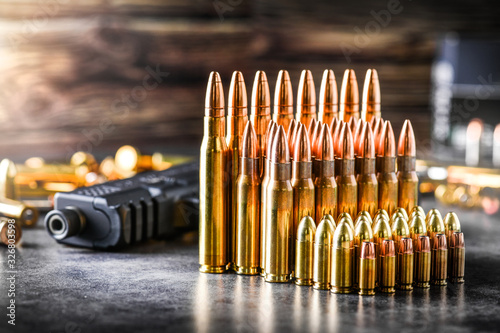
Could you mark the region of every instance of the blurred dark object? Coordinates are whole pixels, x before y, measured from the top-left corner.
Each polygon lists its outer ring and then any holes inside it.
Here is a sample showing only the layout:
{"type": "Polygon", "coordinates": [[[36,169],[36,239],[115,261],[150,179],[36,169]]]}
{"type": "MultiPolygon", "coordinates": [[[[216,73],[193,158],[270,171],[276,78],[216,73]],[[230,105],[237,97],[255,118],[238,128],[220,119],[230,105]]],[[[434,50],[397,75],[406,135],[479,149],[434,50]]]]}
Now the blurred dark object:
{"type": "Polygon", "coordinates": [[[500,142],[499,134],[493,135],[495,128],[500,122],[500,64],[500,38],[472,37],[449,33],[439,43],[437,59],[432,69],[432,96],[431,100],[433,113],[432,134],[434,155],[438,160],[471,166],[500,167],[500,161],[493,163],[493,160],[500,160],[498,149],[500,142]]]}

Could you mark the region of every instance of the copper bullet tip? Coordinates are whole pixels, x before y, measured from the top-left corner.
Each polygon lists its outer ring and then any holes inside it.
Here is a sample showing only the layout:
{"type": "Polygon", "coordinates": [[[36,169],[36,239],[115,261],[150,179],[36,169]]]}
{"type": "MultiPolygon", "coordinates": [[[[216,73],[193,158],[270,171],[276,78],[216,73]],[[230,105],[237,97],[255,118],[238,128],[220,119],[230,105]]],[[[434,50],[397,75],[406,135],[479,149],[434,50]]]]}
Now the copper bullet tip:
{"type": "Polygon", "coordinates": [[[320,108],[328,109],[326,111],[334,112],[337,111],[338,97],[337,90],[337,86],[334,73],[332,70],[324,70],[320,89],[319,102],[320,108]]]}
{"type": "Polygon", "coordinates": [[[243,138],[243,143],[242,148],[241,157],[246,158],[250,158],[255,159],[259,158],[259,148],[256,133],[253,126],[251,122],[249,121],[246,126],[244,131],[243,138]]]}
{"type": "Polygon", "coordinates": [[[267,77],[264,71],[257,71],[255,77],[252,92],[252,110],[255,115],[269,115],[271,102],[270,101],[270,92],[267,77]]]}
{"type": "Polygon", "coordinates": [[[399,246],[399,253],[406,254],[412,254],[413,252],[413,246],[412,239],[407,237],[405,237],[401,239],[399,246]]]}
{"type": "Polygon", "coordinates": [[[317,120],[313,118],[310,123],[308,127],[307,128],[308,133],[311,140],[312,140],[312,137],[318,123],[318,121],[317,120]]]}
{"type": "Polygon", "coordinates": [[[385,157],[396,157],[395,146],[395,139],[393,130],[390,121],[385,121],[382,131],[378,148],[377,155],[385,157]]]}
{"type": "Polygon", "coordinates": [[[334,159],[333,142],[330,134],[330,130],[328,124],[323,124],[319,135],[317,141],[316,160],[333,161],[334,159]]]}
{"type": "Polygon", "coordinates": [[[374,126],[372,126],[374,136],[375,146],[376,152],[377,152],[380,141],[381,136],[384,124],[384,122],[383,118],[377,118],[374,126]]]}
{"type": "Polygon", "coordinates": [[[444,234],[438,233],[440,234],[436,234],[434,240],[433,245],[433,249],[436,250],[447,250],[447,243],[445,234],[444,234]]]}
{"type": "Polygon", "coordinates": [[[247,93],[243,75],[240,71],[234,71],[232,77],[230,85],[228,103],[228,115],[237,116],[247,116],[247,93]]]}
{"type": "Polygon", "coordinates": [[[349,127],[351,131],[351,133],[355,133],[357,123],[357,119],[353,117],[354,118],[351,118],[348,122],[349,127]]]}
{"type": "Polygon", "coordinates": [[[293,113],[293,94],[291,82],[288,71],[284,70],[280,70],[277,80],[274,103],[275,107],[278,108],[278,114],[288,114],[293,113]]]}
{"type": "Polygon", "coordinates": [[[333,141],[335,144],[335,155],[338,156],[338,152],[337,150],[338,144],[336,144],[340,141],[340,137],[342,129],[345,123],[345,122],[339,119],[336,126],[334,130],[332,128],[332,137],[333,141]]]}
{"type": "Polygon", "coordinates": [[[334,133],[338,125],[339,119],[335,117],[329,125],[332,133],[331,133],[332,135],[332,139],[334,134],[334,133]]]}
{"type": "Polygon", "coordinates": [[[395,245],[393,240],[384,239],[381,245],[380,252],[380,256],[391,257],[395,256],[395,245]]]}
{"type": "Polygon", "coordinates": [[[341,90],[340,102],[340,106],[341,110],[352,111],[359,111],[359,93],[357,81],[355,73],[353,69],[346,69],[344,73],[341,90]]]}
{"type": "Polygon", "coordinates": [[[407,156],[416,157],[416,146],[414,132],[410,120],[406,119],[403,125],[400,135],[398,145],[398,155],[403,156],[407,156]]]}
{"type": "Polygon", "coordinates": [[[419,237],[416,244],[416,252],[429,252],[431,251],[430,244],[430,240],[428,236],[419,236],[419,237]]]}
{"type": "Polygon", "coordinates": [[[374,158],[375,156],[375,148],[373,134],[369,124],[365,122],[360,137],[359,135],[358,144],[358,156],[362,158],[374,158]]]}
{"type": "Polygon", "coordinates": [[[290,156],[287,138],[284,129],[282,125],[279,125],[272,145],[271,161],[276,164],[286,163],[290,163],[290,156]]]}
{"type": "Polygon", "coordinates": [[[294,161],[301,162],[311,162],[311,147],[308,135],[304,124],[299,124],[298,129],[296,136],[296,140],[294,144],[294,161]]]}
{"type": "Polygon", "coordinates": [[[372,242],[363,242],[361,248],[361,259],[374,259],[376,258],[375,249],[375,244],[372,242]]]}
{"type": "Polygon", "coordinates": [[[354,151],[352,134],[350,128],[347,123],[344,123],[340,136],[340,140],[338,142],[338,157],[342,159],[354,159],[354,151]]]}
{"type": "Polygon", "coordinates": [[[214,117],[225,117],[224,106],[224,95],[223,88],[220,76],[218,72],[210,72],[210,74],[207,86],[205,105],[205,116],[214,117]]]}
{"type": "Polygon", "coordinates": [[[381,100],[380,87],[378,75],[376,69],[368,69],[366,73],[363,90],[363,99],[362,110],[369,112],[379,112],[381,109],[381,100]]]}
{"type": "Polygon", "coordinates": [[[297,99],[297,112],[305,114],[308,113],[315,113],[316,99],[316,94],[314,82],[312,74],[310,70],[303,70],[300,79],[298,88],[297,99]]]}
{"type": "Polygon", "coordinates": [[[293,153],[293,148],[292,150],[293,142],[293,137],[296,132],[298,128],[298,122],[294,119],[292,119],[287,130],[287,136],[289,144],[290,151],[293,153]]]}
{"type": "Polygon", "coordinates": [[[465,245],[464,236],[463,232],[457,232],[453,233],[452,237],[450,237],[450,247],[459,248],[465,248],[465,245]]]}
{"type": "Polygon", "coordinates": [[[277,124],[273,121],[271,121],[267,131],[266,134],[266,157],[269,159],[271,155],[272,147],[273,142],[278,128],[277,124]]]}
{"type": "Polygon", "coordinates": [[[316,155],[318,147],[318,140],[320,132],[321,132],[322,126],[323,125],[321,121],[316,121],[315,124],[313,131],[310,134],[310,141],[312,148],[312,154],[316,155]]]}
{"type": "Polygon", "coordinates": [[[363,130],[365,122],[360,118],[356,123],[354,131],[352,131],[353,135],[353,141],[355,150],[355,154],[359,155],[358,149],[360,141],[360,136],[363,130]]]}

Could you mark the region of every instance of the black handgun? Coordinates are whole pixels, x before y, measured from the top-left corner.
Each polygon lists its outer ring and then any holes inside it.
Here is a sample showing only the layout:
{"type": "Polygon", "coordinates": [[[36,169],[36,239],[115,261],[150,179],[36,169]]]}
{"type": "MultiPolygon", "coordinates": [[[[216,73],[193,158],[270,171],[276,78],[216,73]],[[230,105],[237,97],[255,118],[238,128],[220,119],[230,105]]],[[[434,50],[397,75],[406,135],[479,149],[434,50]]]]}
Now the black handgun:
{"type": "Polygon", "coordinates": [[[92,186],[79,188],[71,192],[65,192],[56,193],[54,200],[54,209],[45,216],[45,226],[50,235],[60,243],[83,247],[107,250],[121,247],[143,241],[152,238],[164,238],[198,228],[199,210],[199,162],[194,162],[174,166],[162,171],[149,171],[138,174],[130,178],[108,182],[92,186]]]}

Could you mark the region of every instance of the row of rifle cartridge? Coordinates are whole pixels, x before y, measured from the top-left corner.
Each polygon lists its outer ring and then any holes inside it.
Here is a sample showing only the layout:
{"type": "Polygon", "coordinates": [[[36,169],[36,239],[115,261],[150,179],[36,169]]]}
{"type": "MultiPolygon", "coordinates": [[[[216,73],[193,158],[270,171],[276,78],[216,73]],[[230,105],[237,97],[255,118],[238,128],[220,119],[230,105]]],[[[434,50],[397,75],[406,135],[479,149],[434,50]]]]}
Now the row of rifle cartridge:
{"type": "Polygon", "coordinates": [[[266,75],[262,70],[256,73],[252,94],[250,120],[247,113],[247,92],[242,72],[233,72],[229,93],[228,114],[226,118],[223,89],[219,73],[211,72],[208,84],[205,104],[204,133],[200,158],[200,233],[199,250],[200,272],[222,273],[229,269],[247,275],[260,274],[269,282],[287,282],[294,278],[297,284],[346,293],[358,287],[361,294],[372,294],[376,283],[382,291],[393,292],[395,280],[402,289],[411,289],[415,278],[416,285],[426,287],[431,279],[437,284],[445,284],[449,273],[452,280],[463,281],[463,254],[459,269],[448,269],[448,256],[435,251],[447,251],[451,242],[456,248],[464,249],[459,221],[455,214],[445,216],[451,228],[447,228],[439,212],[433,210],[426,216],[417,205],[418,179],[415,171],[416,145],[410,120],[404,122],[397,147],[391,123],[381,118],[380,89],[377,72],[373,68],[367,71],[364,87],[362,109],[360,115],[358,86],[354,71],[349,69],[344,72],[339,104],[335,77],[332,70],[324,70],[319,97],[319,112],[316,114],[316,93],[311,71],[303,70],[297,94],[297,111],[294,118],[292,85],[287,70],[279,71],[274,98],[274,112],[271,119],[271,99],[266,75]],[[414,248],[417,257],[422,259],[413,260],[414,248]]]}

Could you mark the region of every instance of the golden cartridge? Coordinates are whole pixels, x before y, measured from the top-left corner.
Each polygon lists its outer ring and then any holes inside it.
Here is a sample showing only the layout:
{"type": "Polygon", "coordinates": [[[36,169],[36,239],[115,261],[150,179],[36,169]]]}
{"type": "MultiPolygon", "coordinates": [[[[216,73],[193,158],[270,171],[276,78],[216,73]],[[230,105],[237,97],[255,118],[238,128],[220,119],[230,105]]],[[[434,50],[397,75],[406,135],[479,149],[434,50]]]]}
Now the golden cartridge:
{"type": "Polygon", "coordinates": [[[419,236],[416,241],[414,241],[415,246],[414,282],[415,286],[421,288],[430,288],[431,266],[431,252],[429,236],[423,236],[419,236]]]}
{"type": "Polygon", "coordinates": [[[464,283],[465,261],[465,249],[464,234],[461,232],[454,232],[450,238],[449,250],[451,253],[450,260],[451,258],[451,265],[449,265],[449,270],[448,275],[451,283],[464,283]]]}
{"type": "Polygon", "coordinates": [[[316,111],[316,93],[313,76],[310,70],[303,70],[300,78],[297,95],[297,107],[296,118],[297,122],[304,124],[307,128],[310,126],[311,120],[317,118],[316,111]]]}
{"type": "Polygon", "coordinates": [[[375,245],[374,243],[365,241],[362,244],[360,257],[359,262],[359,295],[375,295],[376,273],[376,262],[375,245]]]}
{"type": "Polygon", "coordinates": [[[418,245],[417,243],[419,239],[419,237],[428,235],[427,234],[427,227],[426,227],[424,218],[420,215],[419,214],[415,214],[410,218],[409,227],[410,237],[412,238],[413,242],[414,249],[418,249],[418,245]]]}
{"type": "Polygon", "coordinates": [[[381,118],[381,97],[379,80],[377,71],[374,69],[368,69],[366,73],[363,90],[362,103],[361,118],[366,121],[369,122],[375,117],[381,118]]]}
{"type": "Polygon", "coordinates": [[[461,225],[458,217],[456,213],[452,212],[450,212],[445,215],[443,222],[445,227],[445,233],[447,241],[447,245],[451,243],[451,238],[455,232],[460,232],[461,230],[461,225]]]}
{"type": "MultiPolygon", "coordinates": [[[[297,133],[297,140],[295,145],[294,158],[292,165],[293,208],[293,221],[291,231],[292,239],[295,240],[299,221],[300,221],[306,216],[314,216],[315,208],[315,189],[312,177],[312,167],[310,145],[309,138],[304,124],[299,124],[299,129],[297,133]]],[[[295,254],[295,242],[291,242],[291,255],[295,254]]],[[[293,267],[295,261],[291,262],[293,272],[293,267]]]]}
{"type": "Polygon", "coordinates": [[[401,216],[408,222],[409,222],[409,217],[407,211],[403,208],[399,207],[395,209],[393,213],[393,218],[395,214],[397,214],[401,216]]]}
{"type": "Polygon", "coordinates": [[[334,219],[333,216],[329,215],[331,214],[326,214],[323,218],[323,219],[327,219],[331,222],[334,227],[335,228],[336,228],[336,224],[334,219]]]}
{"type": "MultiPolygon", "coordinates": [[[[358,288],[360,281],[360,261],[362,253],[362,248],[363,242],[373,242],[373,234],[370,222],[366,217],[362,216],[361,215],[354,229],[354,263],[353,272],[354,280],[353,282],[354,288],[358,288]]],[[[375,247],[373,248],[374,254],[374,263],[375,261],[375,247]]],[[[375,282],[375,276],[374,279],[375,282]]]]}
{"type": "Polygon", "coordinates": [[[291,270],[290,271],[289,253],[291,237],[291,230],[293,223],[293,190],[291,184],[291,169],[287,138],[283,126],[279,126],[273,142],[272,150],[270,158],[270,172],[269,183],[266,190],[266,219],[265,223],[266,227],[265,246],[265,281],[270,282],[289,282],[291,270]]]}
{"type": "Polygon", "coordinates": [[[281,125],[287,130],[293,117],[293,94],[291,82],[289,74],[286,70],[280,70],[277,78],[275,91],[274,98],[274,106],[273,119],[277,124],[278,126],[281,125]]]}
{"type": "Polygon", "coordinates": [[[309,216],[305,216],[301,221],[298,228],[296,242],[295,271],[295,284],[305,286],[311,286],[313,283],[313,273],[314,251],[314,245],[316,230],[316,225],[313,219],[309,216]]]}
{"type": "Polygon", "coordinates": [[[348,293],[352,292],[353,286],[353,271],[354,249],[353,243],[354,239],[353,231],[346,218],[339,219],[339,221],[333,237],[333,253],[331,278],[332,282],[331,289],[331,293],[348,293]]]}
{"type": "Polygon", "coordinates": [[[431,243],[432,247],[431,280],[431,284],[441,286],[447,285],[446,281],[448,268],[447,266],[448,252],[445,234],[441,233],[435,234],[433,242],[431,243]]]}
{"type": "Polygon", "coordinates": [[[435,237],[438,234],[445,234],[445,227],[440,215],[434,214],[429,216],[429,219],[426,226],[427,228],[427,235],[429,236],[431,244],[431,249],[434,249],[434,245],[435,237]]]}
{"type": "Polygon", "coordinates": [[[260,167],[261,179],[263,180],[268,170],[268,166],[267,151],[270,149],[268,143],[269,134],[270,134],[273,127],[274,127],[274,131],[276,131],[277,126],[275,122],[271,120],[268,125],[265,135],[262,149],[260,150],[261,158],[262,163],[260,164],[259,169],[260,167]]]}
{"type": "Polygon", "coordinates": [[[116,172],[118,173],[120,178],[127,178],[132,176],[139,172],[142,172],[148,170],[152,170],[152,155],[142,155],[138,148],[129,145],[122,146],[116,151],[114,159],[116,168],[116,172]]]}
{"type": "Polygon", "coordinates": [[[334,73],[332,70],[324,70],[322,79],[321,84],[319,98],[319,106],[318,119],[332,128],[332,124],[333,120],[338,118],[338,99],[337,86],[334,73]]]}
{"type": "Polygon", "coordinates": [[[329,126],[327,124],[323,124],[322,128],[317,141],[318,142],[317,146],[316,157],[318,168],[318,172],[314,181],[315,189],[315,202],[316,206],[315,211],[316,219],[316,223],[319,223],[323,216],[327,214],[334,216],[337,214],[337,186],[334,175],[334,164],[333,143],[330,134],[329,126]]]}
{"type": "Polygon", "coordinates": [[[378,209],[376,213],[376,217],[378,215],[382,215],[387,221],[388,222],[390,221],[390,217],[388,213],[385,209],[378,209]]]}
{"type": "Polygon", "coordinates": [[[378,258],[377,275],[378,283],[378,287],[381,292],[388,293],[395,293],[396,275],[396,256],[394,242],[393,240],[384,239],[380,246],[380,253],[378,258]]]}
{"type": "MultiPolygon", "coordinates": [[[[374,224],[372,228],[377,257],[377,264],[378,272],[381,273],[381,267],[380,254],[382,244],[384,240],[392,240],[392,233],[391,228],[389,224],[389,220],[381,213],[376,216],[374,220],[374,224]]],[[[380,281],[381,277],[377,276],[377,281],[380,281]]]]}
{"type": "Polygon", "coordinates": [[[341,139],[338,143],[339,159],[339,172],[336,176],[336,180],[338,189],[338,212],[340,213],[344,212],[348,213],[352,216],[356,216],[358,208],[357,206],[358,194],[357,184],[354,173],[354,154],[352,134],[348,125],[344,124],[340,135],[341,139]]]}
{"type": "Polygon", "coordinates": [[[4,216],[18,220],[20,225],[24,227],[32,227],[37,223],[39,214],[37,209],[33,207],[27,206],[20,201],[4,198],[0,198],[0,214],[4,215],[4,216]]]}
{"type": "MultiPolygon", "coordinates": [[[[72,155],[70,160],[70,164],[76,168],[76,173],[82,178],[87,178],[88,181],[92,177],[88,174],[92,174],[94,178],[97,178],[99,170],[99,165],[93,155],[88,152],[78,151],[72,155]]],[[[87,185],[92,185],[98,182],[87,181],[87,185]]],[[[141,158],[152,159],[148,155],[141,158]]]]}
{"type": "Polygon", "coordinates": [[[228,198],[228,216],[229,220],[228,227],[228,262],[232,268],[236,259],[236,246],[237,234],[236,230],[237,210],[237,181],[240,168],[239,166],[244,129],[248,121],[247,112],[247,95],[246,88],[242,72],[236,71],[233,73],[230,85],[228,100],[227,130],[226,139],[228,150],[228,171],[230,179],[228,198]]]}
{"type": "Polygon", "coordinates": [[[22,237],[22,230],[21,226],[15,219],[4,217],[0,217],[0,244],[8,246],[9,244],[13,245],[18,243],[22,237]]]}
{"type": "Polygon", "coordinates": [[[351,118],[360,119],[359,110],[359,93],[357,81],[355,73],[353,69],[346,69],[344,73],[341,89],[340,98],[340,107],[339,118],[345,122],[349,121],[351,118]]]}
{"type": "MultiPolygon", "coordinates": [[[[379,153],[379,146],[384,125],[384,120],[381,118],[375,118],[377,119],[375,122],[375,126],[372,126],[374,138],[375,148],[375,152],[377,156],[379,153]]],[[[377,158],[376,165],[376,170],[378,174],[381,170],[380,160],[378,159],[377,158]]]]}
{"type": "Polygon", "coordinates": [[[108,181],[120,179],[121,177],[117,171],[117,169],[114,158],[113,156],[106,156],[101,162],[99,166],[99,173],[103,175],[108,181]]]}
{"type": "Polygon", "coordinates": [[[374,147],[373,134],[368,123],[364,123],[363,128],[358,141],[358,155],[356,159],[357,165],[359,166],[356,181],[358,185],[358,194],[357,207],[358,211],[367,211],[369,215],[374,216],[378,207],[378,184],[375,167],[375,151],[374,147]]]}
{"type": "Polygon", "coordinates": [[[314,257],[313,280],[313,289],[331,289],[332,256],[333,236],[334,236],[335,228],[331,223],[329,219],[323,218],[317,228],[314,245],[314,257]]]}
{"type": "Polygon", "coordinates": [[[349,225],[353,232],[354,234],[355,227],[354,222],[350,214],[345,212],[339,214],[338,218],[339,222],[341,219],[345,219],[346,221],[349,225]]]}
{"type": "Polygon", "coordinates": [[[261,275],[264,276],[265,274],[265,255],[266,247],[265,247],[267,208],[266,206],[267,202],[267,186],[269,182],[270,178],[271,167],[271,163],[270,159],[272,151],[272,146],[278,127],[274,121],[269,122],[271,125],[268,130],[266,136],[267,136],[266,143],[266,158],[264,164],[265,170],[261,185],[261,204],[260,211],[261,217],[260,221],[261,233],[261,250],[260,252],[261,258],[260,262],[261,266],[261,275]]]}
{"type": "Polygon", "coordinates": [[[395,244],[399,244],[402,239],[410,236],[409,227],[405,219],[399,215],[395,215],[393,220],[392,218],[391,222],[391,226],[392,238],[394,240],[395,244]]]}
{"type": "MultiPolygon", "coordinates": [[[[441,221],[442,221],[442,216],[439,210],[435,208],[434,208],[430,210],[429,211],[426,216],[426,223],[427,227],[429,225],[431,216],[436,215],[438,216],[441,221]]],[[[432,242],[432,237],[431,239],[431,244],[432,242]]]]}
{"type": "Polygon", "coordinates": [[[418,197],[418,179],[416,171],[416,147],[415,138],[411,122],[407,119],[405,121],[400,134],[398,145],[398,155],[397,160],[398,170],[397,174],[398,184],[398,206],[408,211],[412,208],[417,205],[418,197]]]}
{"type": "MultiPolygon", "coordinates": [[[[372,217],[368,211],[362,210],[358,212],[358,215],[356,219],[355,228],[357,227],[358,223],[360,223],[362,218],[362,217],[368,220],[370,227],[373,225],[373,221],[372,217]]],[[[375,216],[374,214],[373,216],[375,216]]]]}
{"type": "Polygon", "coordinates": [[[11,160],[7,159],[3,159],[0,163],[0,198],[6,198],[10,199],[17,200],[19,195],[19,190],[17,185],[15,182],[15,178],[17,174],[17,170],[15,164],[11,160]]]}
{"type": "Polygon", "coordinates": [[[237,233],[235,269],[237,274],[253,275],[257,274],[260,267],[260,187],[261,183],[260,174],[258,169],[259,159],[259,147],[256,134],[251,122],[248,122],[244,131],[243,142],[241,153],[240,172],[237,183],[237,233]]]}
{"type": "Polygon", "coordinates": [[[424,218],[424,221],[426,216],[424,209],[420,206],[416,205],[418,206],[413,207],[411,211],[410,217],[415,214],[418,214],[424,218]]]}
{"type": "Polygon", "coordinates": [[[227,244],[228,233],[227,206],[229,183],[227,164],[228,151],[225,139],[225,120],[223,86],[218,72],[212,72],[208,82],[205,106],[204,129],[204,135],[200,151],[200,210],[199,233],[199,255],[200,271],[206,273],[221,273],[225,271],[228,263],[227,244]]]}
{"type": "Polygon", "coordinates": [[[271,119],[271,102],[269,86],[267,77],[264,71],[257,71],[255,77],[253,85],[251,101],[251,107],[250,120],[252,123],[256,132],[259,145],[260,156],[260,161],[259,168],[262,175],[264,168],[264,160],[265,156],[267,139],[266,135],[271,119]]]}
{"type": "Polygon", "coordinates": [[[386,121],[383,128],[377,152],[377,164],[380,165],[380,170],[377,175],[379,193],[378,197],[379,205],[378,203],[379,208],[384,209],[388,212],[393,212],[397,206],[398,202],[398,180],[395,171],[395,143],[394,134],[390,122],[386,121]]]}
{"type": "Polygon", "coordinates": [[[398,260],[396,262],[396,285],[399,290],[409,291],[413,290],[413,278],[414,260],[413,247],[411,238],[406,237],[401,239],[398,246],[399,250],[397,256],[398,260]]]}

